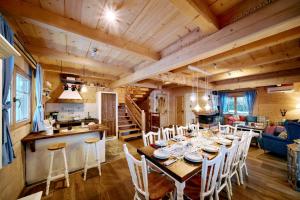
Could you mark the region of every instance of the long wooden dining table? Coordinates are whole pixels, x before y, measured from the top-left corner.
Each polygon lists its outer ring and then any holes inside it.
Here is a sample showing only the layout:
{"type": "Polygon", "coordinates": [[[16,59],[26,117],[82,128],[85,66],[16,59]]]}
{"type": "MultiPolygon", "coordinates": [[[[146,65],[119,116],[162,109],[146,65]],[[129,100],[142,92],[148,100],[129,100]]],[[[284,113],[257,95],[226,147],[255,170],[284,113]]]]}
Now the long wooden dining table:
{"type": "MultiPolygon", "coordinates": [[[[154,152],[156,149],[153,144],[149,146],[147,146],[140,148],[138,148],[137,151],[140,155],[144,155],[147,161],[151,163],[175,182],[175,184],[177,192],[177,200],[183,200],[184,190],[186,181],[201,171],[202,167],[202,162],[198,163],[189,162],[184,159],[179,159],[175,162],[168,166],[164,165],[165,160],[157,159],[159,158],[154,157],[154,152]]],[[[205,153],[208,159],[213,159],[217,154],[218,153],[205,153]]],[[[173,144],[176,142],[170,141],[169,140],[169,144],[173,144]]],[[[173,158],[168,158],[171,159],[173,158]]]]}

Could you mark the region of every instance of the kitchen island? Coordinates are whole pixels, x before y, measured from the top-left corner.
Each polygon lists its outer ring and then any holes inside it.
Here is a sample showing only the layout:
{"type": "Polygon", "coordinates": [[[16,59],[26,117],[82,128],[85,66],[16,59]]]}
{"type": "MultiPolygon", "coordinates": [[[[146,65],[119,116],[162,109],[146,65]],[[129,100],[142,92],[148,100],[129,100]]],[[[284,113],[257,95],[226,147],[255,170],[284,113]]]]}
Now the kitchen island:
{"type": "MultiPolygon", "coordinates": [[[[85,145],[84,140],[88,138],[94,137],[98,137],[101,139],[98,145],[99,150],[101,158],[101,162],[105,162],[105,132],[108,128],[105,126],[101,126],[95,130],[89,130],[89,128],[73,127],[72,130],[60,129],[59,132],[52,135],[48,135],[44,132],[36,133],[32,133],[27,136],[23,138],[22,142],[25,146],[26,168],[26,183],[30,184],[45,180],[47,178],[50,160],[49,153],[47,149],[49,145],[54,143],[65,142],[67,145],[66,150],[69,172],[77,171],[83,168],[84,164],[85,145]]],[[[54,169],[63,169],[63,161],[62,156],[59,152],[54,160],[54,169]]],[[[93,148],[89,155],[90,160],[92,160],[96,157],[93,148]]]]}

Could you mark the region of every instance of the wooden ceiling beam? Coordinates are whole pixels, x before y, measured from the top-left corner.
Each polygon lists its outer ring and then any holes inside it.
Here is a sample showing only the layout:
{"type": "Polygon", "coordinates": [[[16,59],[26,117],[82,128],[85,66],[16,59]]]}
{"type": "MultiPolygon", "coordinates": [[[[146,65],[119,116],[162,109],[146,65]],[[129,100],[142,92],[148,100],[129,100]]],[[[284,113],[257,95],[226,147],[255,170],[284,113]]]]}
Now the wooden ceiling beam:
{"type": "Polygon", "coordinates": [[[53,72],[63,74],[68,74],[77,75],[83,78],[90,78],[97,79],[106,80],[110,82],[119,78],[116,76],[105,74],[104,74],[86,69],[85,70],[76,68],[67,67],[63,67],[55,65],[50,65],[44,64],[42,63],[41,65],[43,70],[46,72],[53,72]]]}
{"type": "Polygon", "coordinates": [[[106,74],[116,74],[116,70],[119,73],[129,73],[133,71],[129,68],[125,68],[121,66],[115,66],[111,65],[91,59],[85,57],[81,57],[70,54],[60,51],[44,47],[37,46],[31,45],[26,45],[26,47],[31,53],[40,57],[41,56],[69,62],[88,66],[97,68],[97,70],[102,71],[106,74]]]}
{"type": "Polygon", "coordinates": [[[267,86],[282,84],[290,84],[295,82],[299,82],[300,78],[300,70],[298,69],[292,69],[294,70],[290,70],[275,72],[264,74],[250,76],[239,78],[231,79],[229,80],[216,82],[215,88],[214,89],[219,91],[222,90],[232,90],[248,88],[253,88],[267,86]]]}
{"type": "Polygon", "coordinates": [[[117,87],[142,80],[178,68],[215,55],[220,54],[233,49],[262,39],[294,28],[299,26],[300,22],[300,2],[296,0],[292,0],[288,1],[277,1],[270,5],[258,11],[255,15],[251,15],[223,28],[219,31],[207,37],[160,60],[149,66],[135,72],[113,83],[111,87],[117,87]]]}
{"type": "Polygon", "coordinates": [[[197,79],[195,77],[194,79],[189,76],[183,74],[179,74],[168,72],[166,73],[160,74],[157,76],[152,78],[163,82],[167,82],[174,83],[179,85],[183,85],[193,87],[206,88],[211,89],[213,88],[213,84],[208,83],[208,85],[202,80],[198,80],[198,84],[197,81],[197,79]]]}
{"type": "MultiPolygon", "coordinates": [[[[286,61],[294,59],[300,57],[300,47],[296,46],[298,47],[286,49],[282,52],[275,52],[277,53],[261,56],[256,56],[252,58],[247,60],[243,60],[240,62],[236,62],[236,64],[229,64],[227,65],[225,64],[218,68],[219,73],[214,75],[209,78],[209,82],[213,82],[215,81],[222,80],[222,78],[227,77],[227,76],[229,72],[243,70],[243,71],[248,70],[250,70],[255,67],[269,64],[282,61],[286,61]]],[[[215,71],[213,68],[211,71],[215,71]]]]}
{"type": "Polygon", "coordinates": [[[80,22],[67,18],[46,10],[27,2],[16,0],[11,0],[9,1],[0,1],[0,10],[6,14],[16,16],[27,18],[31,20],[32,22],[50,29],[61,30],[70,33],[78,35],[85,38],[90,39],[94,41],[102,43],[120,51],[143,58],[148,60],[155,61],[160,59],[159,53],[155,52],[148,48],[135,43],[131,41],[128,41],[124,38],[119,37],[107,34],[107,33],[98,29],[91,28],[81,24],[80,22]]]}
{"type": "Polygon", "coordinates": [[[244,55],[258,50],[276,45],[299,38],[300,38],[300,27],[296,27],[296,28],[291,29],[271,36],[261,39],[249,44],[243,45],[237,48],[235,48],[226,52],[213,56],[206,59],[201,60],[192,64],[194,66],[200,66],[213,64],[215,63],[224,61],[228,59],[244,55]]]}
{"type": "Polygon", "coordinates": [[[210,10],[204,1],[186,0],[170,0],[180,12],[191,19],[195,25],[199,27],[203,33],[208,34],[210,34],[216,32],[219,28],[218,22],[216,17],[214,15],[210,10]]]}
{"type": "Polygon", "coordinates": [[[215,82],[230,79],[234,78],[238,78],[253,75],[263,74],[267,73],[280,71],[284,70],[300,68],[300,60],[298,59],[287,62],[280,62],[264,65],[254,67],[250,68],[245,68],[228,72],[215,75],[209,78],[210,83],[211,82],[215,82]]]}

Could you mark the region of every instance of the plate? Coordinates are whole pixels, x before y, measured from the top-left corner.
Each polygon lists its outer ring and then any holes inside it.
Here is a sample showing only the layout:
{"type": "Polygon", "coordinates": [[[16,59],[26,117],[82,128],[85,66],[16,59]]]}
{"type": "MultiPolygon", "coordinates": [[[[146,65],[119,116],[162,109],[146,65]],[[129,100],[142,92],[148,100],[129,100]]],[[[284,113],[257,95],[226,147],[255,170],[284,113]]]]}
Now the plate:
{"type": "Polygon", "coordinates": [[[224,137],[230,140],[239,139],[239,137],[234,135],[227,135],[224,137]]]}
{"type": "Polygon", "coordinates": [[[159,159],[168,159],[170,156],[170,152],[164,149],[159,149],[155,150],[153,154],[154,156],[155,157],[159,159]]]}
{"type": "Polygon", "coordinates": [[[157,140],[156,142],[155,140],[155,145],[162,147],[167,146],[168,142],[165,140],[157,140]]]}
{"type": "Polygon", "coordinates": [[[213,145],[205,145],[202,149],[207,152],[211,152],[214,153],[219,151],[219,148],[213,145]]]}
{"type": "Polygon", "coordinates": [[[185,139],[185,137],[181,135],[176,135],[174,138],[175,140],[180,141],[184,141],[185,139]]]}
{"type": "Polygon", "coordinates": [[[184,156],[184,158],[189,161],[192,162],[201,162],[203,159],[202,155],[198,152],[194,151],[196,152],[186,153],[184,156]]]}
{"type": "Polygon", "coordinates": [[[218,142],[216,143],[223,145],[229,145],[233,142],[232,141],[227,139],[221,138],[215,141],[218,142]]]}

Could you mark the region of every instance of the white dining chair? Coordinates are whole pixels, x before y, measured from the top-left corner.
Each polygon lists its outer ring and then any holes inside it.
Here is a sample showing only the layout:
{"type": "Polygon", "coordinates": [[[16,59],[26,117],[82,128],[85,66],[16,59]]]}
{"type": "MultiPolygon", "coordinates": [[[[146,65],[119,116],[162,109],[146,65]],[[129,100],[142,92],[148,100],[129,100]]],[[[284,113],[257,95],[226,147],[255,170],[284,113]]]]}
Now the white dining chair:
{"type": "Polygon", "coordinates": [[[132,156],[129,152],[127,147],[126,144],[123,144],[123,147],[126,158],[134,187],[135,189],[135,193],[134,200],[139,200],[143,199],[147,200],[156,199],[161,199],[167,195],[169,194],[170,195],[170,199],[173,199],[173,191],[175,187],[173,183],[166,178],[166,176],[164,176],[158,173],[154,172],[148,173],[147,170],[147,166],[145,157],[142,154],[141,159],[142,160],[138,160],[132,156]]]}
{"type": "Polygon", "coordinates": [[[186,135],[188,128],[189,127],[183,126],[178,126],[176,127],[177,133],[177,135],[186,135]]]}
{"type": "Polygon", "coordinates": [[[217,181],[215,191],[215,199],[218,200],[219,200],[219,194],[225,187],[227,195],[227,196],[229,200],[231,199],[231,195],[229,187],[229,182],[230,168],[237,150],[238,146],[238,141],[236,140],[234,140],[230,148],[228,148],[228,149],[224,146],[221,147],[222,158],[221,161],[220,170],[217,181]]]}
{"type": "Polygon", "coordinates": [[[246,135],[244,134],[241,139],[238,143],[238,145],[236,153],[234,156],[230,169],[229,182],[228,180],[229,185],[229,189],[230,189],[231,196],[233,195],[232,188],[232,183],[231,181],[233,176],[236,176],[238,186],[239,184],[240,186],[240,180],[238,172],[239,164],[242,153],[243,152],[246,141],[246,135]]]}
{"type": "Polygon", "coordinates": [[[221,125],[220,121],[218,124],[218,126],[219,132],[224,134],[228,134],[229,132],[229,125],[221,125]]]}
{"type": "Polygon", "coordinates": [[[175,137],[175,127],[173,124],[172,128],[162,128],[162,131],[163,139],[169,141],[171,139],[175,137]]]}
{"type": "Polygon", "coordinates": [[[236,135],[237,131],[237,126],[234,126],[228,125],[228,134],[236,135]]]}
{"type": "Polygon", "coordinates": [[[151,132],[146,133],[143,131],[142,130],[142,135],[144,146],[149,146],[151,144],[156,143],[154,142],[160,139],[160,131],[156,132],[149,131],[151,132]]]}
{"type": "Polygon", "coordinates": [[[185,196],[190,199],[197,199],[204,200],[206,196],[213,200],[214,190],[215,192],[216,183],[220,167],[222,157],[222,153],[220,152],[214,159],[210,160],[209,160],[205,157],[202,163],[202,167],[201,174],[198,174],[193,177],[187,181],[186,186],[185,192],[185,196]]]}
{"type": "Polygon", "coordinates": [[[246,163],[246,158],[247,160],[248,153],[250,146],[253,135],[253,131],[251,130],[249,131],[246,132],[248,133],[244,133],[246,138],[246,139],[243,151],[242,151],[240,159],[238,166],[239,170],[240,183],[243,184],[244,182],[243,177],[243,167],[245,170],[246,176],[248,176],[248,171],[246,163]]]}
{"type": "Polygon", "coordinates": [[[199,124],[198,123],[196,124],[189,124],[188,127],[194,132],[199,132],[199,124]]]}

